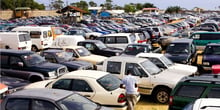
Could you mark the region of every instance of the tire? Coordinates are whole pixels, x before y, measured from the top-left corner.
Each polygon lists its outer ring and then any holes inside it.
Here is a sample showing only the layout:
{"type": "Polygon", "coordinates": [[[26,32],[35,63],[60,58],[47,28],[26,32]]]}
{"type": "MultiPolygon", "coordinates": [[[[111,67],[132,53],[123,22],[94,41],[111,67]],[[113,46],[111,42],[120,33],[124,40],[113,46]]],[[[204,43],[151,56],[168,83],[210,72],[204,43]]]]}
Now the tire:
{"type": "Polygon", "coordinates": [[[159,103],[164,104],[168,103],[170,94],[170,91],[166,88],[158,88],[158,89],[154,91],[153,97],[156,102],[159,103]]]}
{"type": "Polygon", "coordinates": [[[38,48],[34,45],[33,47],[32,45],[31,51],[36,52],[38,51],[38,48]]]}
{"type": "Polygon", "coordinates": [[[94,40],[96,37],[92,35],[90,37],[91,40],[94,40]]]}
{"type": "Polygon", "coordinates": [[[37,76],[31,76],[30,80],[28,81],[33,82],[42,81],[43,79],[41,77],[37,76]]]}

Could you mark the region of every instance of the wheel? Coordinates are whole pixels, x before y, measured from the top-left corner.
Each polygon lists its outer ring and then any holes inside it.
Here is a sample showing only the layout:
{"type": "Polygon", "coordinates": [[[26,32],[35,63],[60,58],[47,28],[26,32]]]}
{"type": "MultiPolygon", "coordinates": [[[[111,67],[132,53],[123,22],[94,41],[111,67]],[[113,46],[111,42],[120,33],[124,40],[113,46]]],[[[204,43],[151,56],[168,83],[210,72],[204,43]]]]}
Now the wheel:
{"type": "Polygon", "coordinates": [[[154,95],[153,96],[156,102],[161,103],[163,104],[168,103],[170,94],[170,91],[166,88],[158,88],[154,93],[154,95]]]}
{"type": "Polygon", "coordinates": [[[91,40],[94,40],[96,37],[92,35],[90,37],[91,40]]]}
{"type": "Polygon", "coordinates": [[[32,46],[31,50],[35,52],[39,51],[37,50],[39,49],[35,46],[32,46]]]}

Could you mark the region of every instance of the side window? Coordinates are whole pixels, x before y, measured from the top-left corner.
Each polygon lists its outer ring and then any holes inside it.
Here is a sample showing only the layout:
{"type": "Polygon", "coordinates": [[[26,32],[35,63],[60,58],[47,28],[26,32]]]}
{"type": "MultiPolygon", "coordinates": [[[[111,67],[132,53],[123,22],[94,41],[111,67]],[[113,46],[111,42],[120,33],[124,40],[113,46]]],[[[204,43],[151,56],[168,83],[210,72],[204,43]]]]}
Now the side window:
{"type": "Polygon", "coordinates": [[[57,89],[58,89],[70,90],[72,80],[70,79],[61,79],[57,81],[52,85],[52,88],[57,89]]]}
{"type": "Polygon", "coordinates": [[[32,110],[58,110],[55,105],[50,102],[41,100],[33,100],[32,106],[32,110]]]}
{"type": "Polygon", "coordinates": [[[93,92],[93,91],[90,86],[86,81],[77,79],[74,79],[72,85],[72,89],[73,91],[84,92],[93,92]]]}
{"type": "Polygon", "coordinates": [[[94,45],[90,44],[92,43],[87,43],[86,45],[85,43],[85,48],[86,48],[91,51],[92,50],[96,49],[95,48],[94,45]]]}
{"type": "Polygon", "coordinates": [[[12,98],[14,99],[9,99],[7,103],[6,104],[6,110],[31,110],[29,109],[30,101],[31,100],[25,99],[16,99],[12,98]]]}
{"type": "Polygon", "coordinates": [[[12,57],[14,56],[10,57],[9,62],[10,65],[13,66],[18,66],[18,62],[22,62],[22,60],[18,57],[12,57]]]}
{"type": "Polygon", "coordinates": [[[191,85],[193,86],[188,85],[184,85],[182,86],[177,90],[176,95],[179,96],[186,97],[199,98],[202,94],[205,89],[207,88],[203,86],[195,86],[191,85]]]}
{"type": "Polygon", "coordinates": [[[129,70],[130,70],[133,76],[147,76],[144,71],[138,64],[132,63],[126,63],[125,72],[129,70]]]}
{"type": "Polygon", "coordinates": [[[116,43],[115,41],[115,37],[106,37],[106,39],[105,43],[107,44],[111,44],[116,43]]]}
{"type": "Polygon", "coordinates": [[[73,58],[74,57],[78,57],[76,53],[73,49],[69,48],[66,48],[65,51],[68,52],[72,53],[73,58]]]}
{"type": "Polygon", "coordinates": [[[8,65],[8,58],[10,57],[3,55],[0,56],[1,65],[8,65]]]}
{"type": "Polygon", "coordinates": [[[44,31],[43,34],[43,38],[47,38],[48,33],[46,32],[48,31],[44,31]]]}
{"type": "Polygon", "coordinates": [[[126,36],[118,36],[120,37],[116,37],[116,42],[119,43],[128,43],[128,40],[126,36]]]}
{"type": "Polygon", "coordinates": [[[107,72],[108,72],[115,74],[120,74],[121,68],[121,62],[116,62],[108,61],[107,66],[107,72]]]}
{"type": "Polygon", "coordinates": [[[220,98],[220,88],[219,87],[215,87],[211,89],[207,95],[208,98],[220,98]]]}
{"type": "Polygon", "coordinates": [[[99,40],[103,42],[104,44],[105,40],[105,37],[97,37],[97,40],[99,40]]]}
{"type": "Polygon", "coordinates": [[[41,32],[39,31],[31,31],[30,33],[30,37],[33,38],[40,38],[41,34],[41,32]]]}

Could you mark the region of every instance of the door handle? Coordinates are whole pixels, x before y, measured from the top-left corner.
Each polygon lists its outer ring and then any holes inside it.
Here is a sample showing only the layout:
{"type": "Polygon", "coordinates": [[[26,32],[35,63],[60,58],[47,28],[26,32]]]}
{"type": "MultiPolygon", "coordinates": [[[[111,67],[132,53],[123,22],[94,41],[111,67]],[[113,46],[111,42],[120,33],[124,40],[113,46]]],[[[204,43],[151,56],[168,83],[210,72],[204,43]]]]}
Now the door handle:
{"type": "Polygon", "coordinates": [[[86,97],[92,97],[89,95],[83,95],[86,97]]]}

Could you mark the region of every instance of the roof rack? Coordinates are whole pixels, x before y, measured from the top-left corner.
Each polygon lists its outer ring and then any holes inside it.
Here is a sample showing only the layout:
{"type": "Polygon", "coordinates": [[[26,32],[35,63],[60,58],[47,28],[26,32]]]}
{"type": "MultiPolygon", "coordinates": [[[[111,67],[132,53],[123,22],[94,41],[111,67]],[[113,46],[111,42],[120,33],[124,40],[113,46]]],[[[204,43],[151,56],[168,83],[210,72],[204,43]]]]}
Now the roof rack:
{"type": "Polygon", "coordinates": [[[204,74],[206,75],[196,76],[190,77],[186,77],[181,80],[184,82],[203,82],[207,83],[218,84],[216,83],[220,84],[220,74],[213,74],[215,75],[211,74],[204,74]]]}

